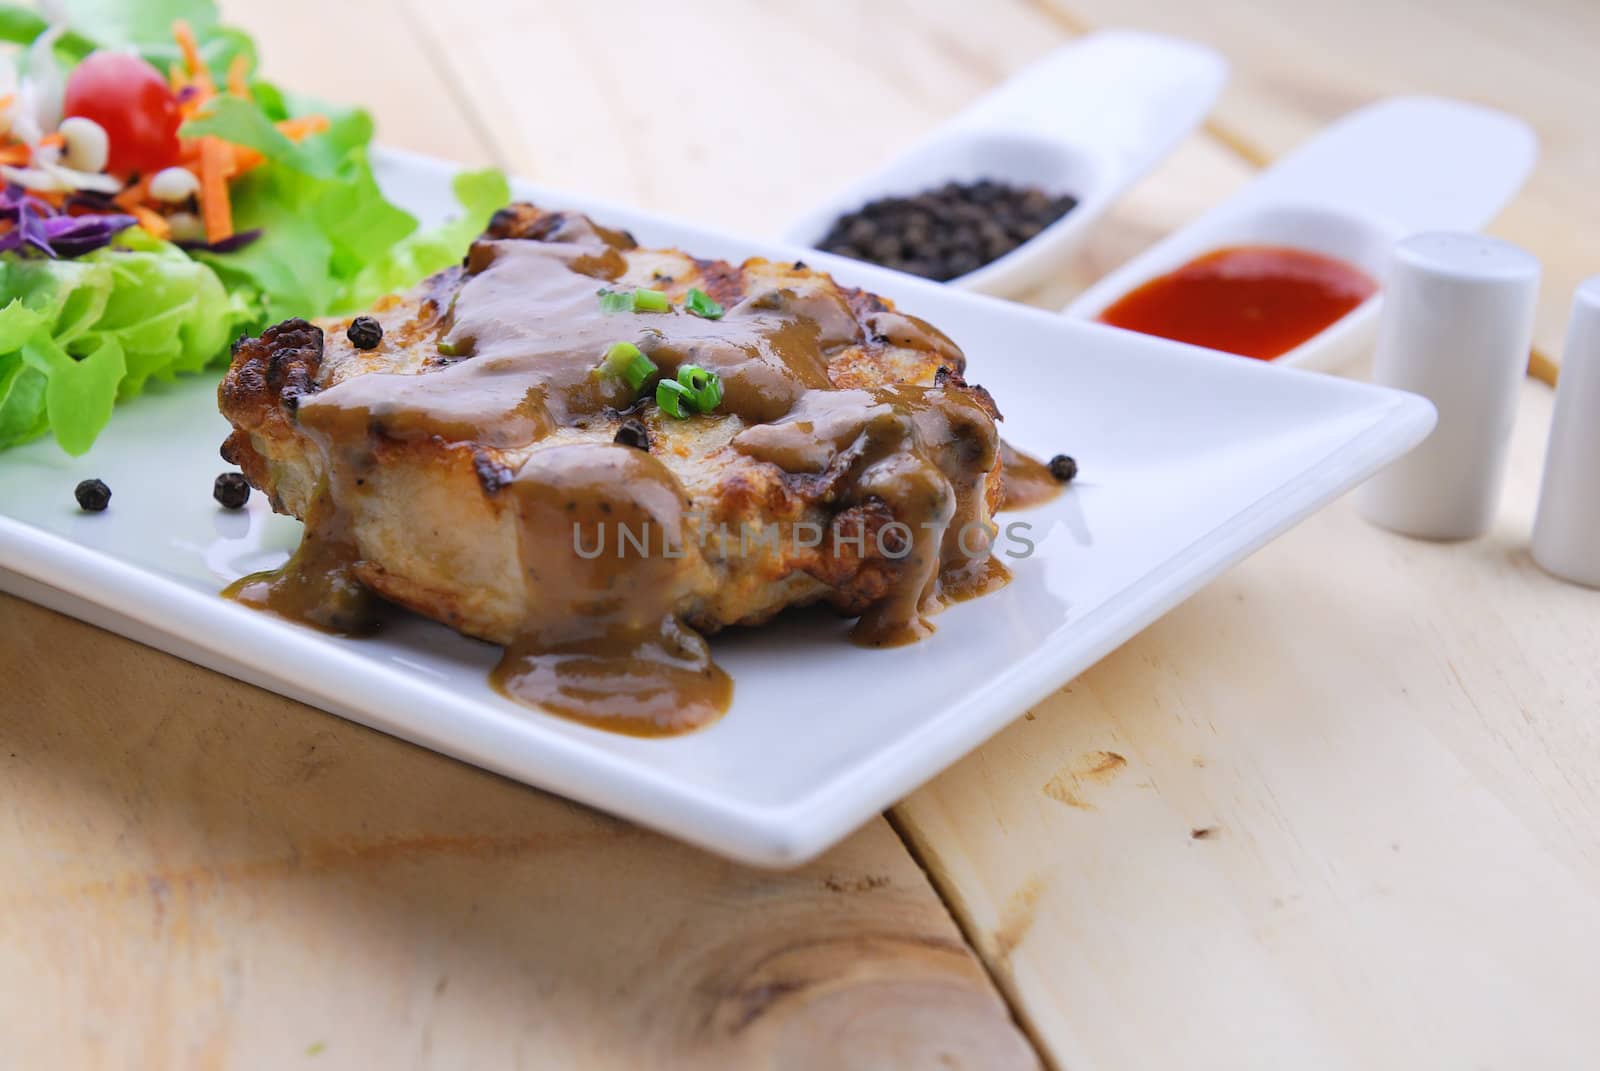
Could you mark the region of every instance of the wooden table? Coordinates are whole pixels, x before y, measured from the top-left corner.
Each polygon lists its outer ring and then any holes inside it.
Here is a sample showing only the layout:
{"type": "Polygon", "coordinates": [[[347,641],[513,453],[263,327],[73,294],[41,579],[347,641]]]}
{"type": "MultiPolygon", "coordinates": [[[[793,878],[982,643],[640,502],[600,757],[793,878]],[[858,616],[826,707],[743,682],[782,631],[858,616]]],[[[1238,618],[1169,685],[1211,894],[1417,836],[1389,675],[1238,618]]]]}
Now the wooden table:
{"type": "MultiPolygon", "coordinates": [[[[1491,536],[1461,546],[1417,543],[1368,527],[1342,502],[1264,550],[815,864],[784,874],[744,869],[16,601],[0,597],[0,1026],[6,1067],[534,1067],[1579,1068],[1600,1064],[1600,594],[1553,582],[1525,551],[1552,392],[1531,380],[1523,391],[1506,502],[1491,536]]],[[[1600,10],[1590,0],[1366,5],[1106,0],[916,4],[373,2],[238,0],[227,12],[260,37],[269,73],[300,89],[370,105],[388,142],[763,235],[1022,65],[1082,30],[1114,21],[1209,39],[1233,59],[1236,76],[1212,123],[1119,205],[1070,279],[1038,300],[1050,305],[1234,189],[1258,166],[1342,111],[1389,92],[1426,89],[1501,104],[1537,123],[1546,157],[1497,230],[1540,254],[1549,272],[1538,343],[1556,357],[1571,287],[1599,267],[1595,117],[1600,10]]]]}

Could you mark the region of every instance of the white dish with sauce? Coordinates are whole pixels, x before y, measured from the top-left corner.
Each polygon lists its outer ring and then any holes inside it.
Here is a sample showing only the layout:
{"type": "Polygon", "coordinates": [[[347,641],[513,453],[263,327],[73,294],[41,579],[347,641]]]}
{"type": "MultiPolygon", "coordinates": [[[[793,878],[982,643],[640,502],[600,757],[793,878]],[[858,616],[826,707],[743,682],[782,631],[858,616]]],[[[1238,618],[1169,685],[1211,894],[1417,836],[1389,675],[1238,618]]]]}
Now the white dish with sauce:
{"type": "MultiPolygon", "coordinates": [[[[217,412],[211,376],[158,388],[120,408],[90,454],[72,460],[46,439],[0,455],[0,588],[241,679],[747,862],[786,866],[813,856],[950,764],[1228,567],[1418,442],[1433,425],[1432,407],[1417,397],[1341,380],[1283,372],[970,294],[839,258],[815,257],[817,266],[890,297],[945,330],[966,348],[971,375],[1000,399],[1008,439],[1036,455],[1071,452],[1082,466],[1079,480],[1054,503],[1001,520],[1027,523],[1033,554],[1010,560],[1012,584],[940,614],[934,637],[895,650],[863,650],[846,641],[847,622],[808,613],[713,638],[713,656],[735,679],[733,708],[716,724],[678,738],[625,737],[522,707],[496,694],[486,680],[500,650],[419,618],[404,619],[375,639],[339,639],[223,601],[216,592],[243,573],[279,565],[299,540],[300,523],[271,513],[258,493],[243,514],[219,510],[209,495],[227,425],[217,412]],[[107,513],[83,514],[73,505],[73,485],[92,475],[106,480],[115,496],[107,513]]],[[[738,240],[641,213],[518,184],[518,196],[588,211],[654,245],[679,245],[702,256],[794,258],[797,250],[738,240]]],[[[418,157],[382,155],[379,176],[392,197],[430,220],[448,211],[450,167],[418,157]]],[[[1015,529],[1002,548],[1023,551],[1015,529]]]]}
{"type": "Polygon", "coordinates": [[[1371,105],[1342,118],[1259,176],[1241,192],[1098,281],[1063,310],[1068,317],[1094,320],[1124,295],[1212,250],[1240,246],[1283,246],[1329,256],[1357,267],[1380,285],[1378,291],[1359,306],[1271,363],[1323,370],[1344,366],[1369,351],[1375,337],[1389,255],[1396,241],[1411,233],[1430,230],[1475,230],[1490,222],[1522,185],[1537,156],[1537,138],[1527,123],[1491,109],[1442,98],[1401,97],[1371,105]]]}
{"type": "Polygon", "coordinates": [[[1088,35],[1049,54],[960,112],[896,160],[857,181],[796,222],[784,234],[787,242],[814,247],[838,217],[880,197],[914,195],[952,181],[973,182],[984,178],[1078,198],[1074,209],[1011,252],[944,285],[999,295],[1016,294],[1042,282],[1065,264],[1109,206],[1204,119],[1226,79],[1227,63],[1205,45],[1137,31],[1109,30],[1088,35]]]}

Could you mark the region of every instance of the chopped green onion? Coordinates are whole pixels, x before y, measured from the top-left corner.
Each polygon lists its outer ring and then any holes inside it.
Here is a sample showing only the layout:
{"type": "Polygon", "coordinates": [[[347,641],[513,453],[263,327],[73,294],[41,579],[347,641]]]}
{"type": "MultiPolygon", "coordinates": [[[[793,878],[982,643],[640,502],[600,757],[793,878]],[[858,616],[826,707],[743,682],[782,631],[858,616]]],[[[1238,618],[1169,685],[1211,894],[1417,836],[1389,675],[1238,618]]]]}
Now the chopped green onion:
{"type": "Polygon", "coordinates": [[[692,392],[697,393],[706,389],[711,379],[711,373],[697,365],[687,364],[679,368],[676,379],[692,392]]]}
{"type": "Polygon", "coordinates": [[[455,344],[440,340],[437,345],[437,350],[440,355],[447,356],[457,356],[461,355],[461,348],[455,344]]]}
{"type": "Polygon", "coordinates": [[[608,347],[603,356],[601,366],[603,370],[611,374],[620,375],[625,367],[637,356],[642,356],[642,351],[633,343],[619,340],[608,347]]]}
{"type": "Polygon", "coordinates": [[[602,312],[607,314],[626,312],[670,312],[672,307],[670,300],[661,292],[645,288],[637,288],[626,291],[620,291],[601,288],[598,292],[602,312]]]}
{"type": "Polygon", "coordinates": [[[657,372],[657,366],[647,357],[641,353],[638,358],[632,361],[623,372],[623,378],[633,390],[638,391],[645,384],[647,380],[657,372]]]}
{"type": "Polygon", "coordinates": [[[600,370],[609,374],[619,376],[635,391],[639,390],[650,376],[656,373],[658,367],[632,342],[616,342],[607,349],[600,365],[600,370]]]}
{"type": "Polygon", "coordinates": [[[655,396],[658,407],[670,416],[677,419],[688,419],[692,405],[690,390],[675,380],[662,379],[656,386],[655,396]]]}
{"type": "Polygon", "coordinates": [[[599,294],[601,311],[608,314],[633,311],[633,293],[626,291],[615,291],[607,289],[600,289],[599,294]]]}
{"type": "Polygon", "coordinates": [[[669,312],[672,305],[666,295],[658,291],[642,288],[637,288],[632,293],[633,311],[662,312],[669,312]]]}
{"type": "Polygon", "coordinates": [[[702,413],[709,413],[719,405],[723,397],[723,389],[719,375],[696,365],[688,364],[680,367],[677,374],[677,382],[689,391],[690,400],[695,410],[702,413]]]}
{"type": "Polygon", "coordinates": [[[691,288],[688,292],[686,303],[687,310],[698,316],[709,319],[719,319],[724,313],[724,308],[703,291],[698,288],[691,288]]]}

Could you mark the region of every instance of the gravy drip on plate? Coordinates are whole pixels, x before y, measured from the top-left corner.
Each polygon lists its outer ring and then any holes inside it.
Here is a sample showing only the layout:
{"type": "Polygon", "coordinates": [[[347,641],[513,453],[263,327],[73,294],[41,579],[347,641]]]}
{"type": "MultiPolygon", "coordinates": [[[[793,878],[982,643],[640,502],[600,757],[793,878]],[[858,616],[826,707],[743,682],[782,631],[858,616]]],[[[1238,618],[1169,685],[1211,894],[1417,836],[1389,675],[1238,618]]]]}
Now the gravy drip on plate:
{"type": "Polygon", "coordinates": [[[1046,464],[1026,454],[1007,443],[1001,442],[1001,457],[1003,472],[1003,510],[1019,510],[1041,505],[1054,499],[1062,492],[1063,486],[1046,464]]]}
{"type": "Polygon", "coordinates": [[[222,594],[241,603],[339,635],[368,636],[380,629],[383,602],[355,576],[356,550],[347,533],[343,516],[333,509],[327,495],[320,496],[306,521],[300,544],[288,562],[279,569],[248,574],[226,587],[222,594]]]}
{"type": "Polygon", "coordinates": [[[868,606],[851,633],[858,643],[879,646],[913,642],[932,631],[925,617],[947,601],[978,595],[1004,582],[1005,572],[988,552],[995,533],[984,506],[1001,447],[987,395],[943,375],[937,385],[838,390],[830,378],[830,359],[866,338],[936,353],[959,374],[962,354],[944,335],[914,317],[883,310],[862,322],[833,290],[776,284],[746,292],[718,319],[699,318],[678,307],[666,313],[606,313],[597,294],[625,273],[628,238],[566,215],[546,240],[484,239],[472,246],[460,288],[436,325],[439,354],[421,374],[355,374],[300,399],[296,419],[324,451],[326,481],[300,551],[276,577],[249,577],[229,590],[241,601],[342,632],[360,632],[366,616],[328,608],[360,585],[350,570],[360,557],[340,518],[374,464],[374,442],[476,442],[526,456],[492,494],[515,512],[526,617],[491,679],[509,697],[614,730],[651,736],[683,731],[714,720],[731,702],[732,681],[712,662],[706,641],[677,615],[707,571],[690,497],[666,464],[646,450],[601,441],[542,442],[562,429],[609,425],[640,403],[622,377],[594,373],[604,351],[616,341],[634,342],[667,379],[691,362],[720,375],[725,395],[716,411],[691,420],[738,422],[727,448],[823,489],[820,502],[836,516],[853,506],[884,507],[901,526],[879,541],[899,553],[884,570],[885,592],[868,606]]]}

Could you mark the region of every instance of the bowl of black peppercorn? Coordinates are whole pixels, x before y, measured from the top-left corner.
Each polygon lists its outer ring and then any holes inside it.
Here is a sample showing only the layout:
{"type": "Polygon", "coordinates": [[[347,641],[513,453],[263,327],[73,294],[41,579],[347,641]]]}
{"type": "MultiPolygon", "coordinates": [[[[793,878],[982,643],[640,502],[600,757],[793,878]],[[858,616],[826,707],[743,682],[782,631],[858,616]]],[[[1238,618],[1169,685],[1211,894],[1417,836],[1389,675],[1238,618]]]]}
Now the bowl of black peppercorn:
{"type": "Polygon", "coordinates": [[[1071,211],[1078,202],[1072,194],[1051,194],[1035,186],[1018,186],[986,177],[972,182],[951,181],[911,196],[882,196],[838,217],[817,245],[822,251],[945,282],[965,276],[1011,253],[1071,211]]]}
{"type": "MultiPolygon", "coordinates": [[[[1228,63],[1216,51],[1192,42],[1136,31],[1108,30],[1087,34],[1044,55],[962,109],[901,154],[864,175],[802,217],[783,233],[788,242],[955,287],[1000,296],[1018,296],[1058,278],[1109,206],[1201,121],[1225,81],[1228,63]]],[[[856,274],[844,260],[821,265],[850,283],[856,274]]]]}
{"type": "Polygon", "coordinates": [[[1044,280],[1071,252],[1100,207],[1086,202],[1098,199],[1106,178],[1096,163],[1069,147],[1026,135],[982,130],[958,130],[908,155],[878,175],[870,177],[807,216],[788,231],[787,238],[822,251],[966,289],[999,294],[1017,293],[1044,280]]]}

